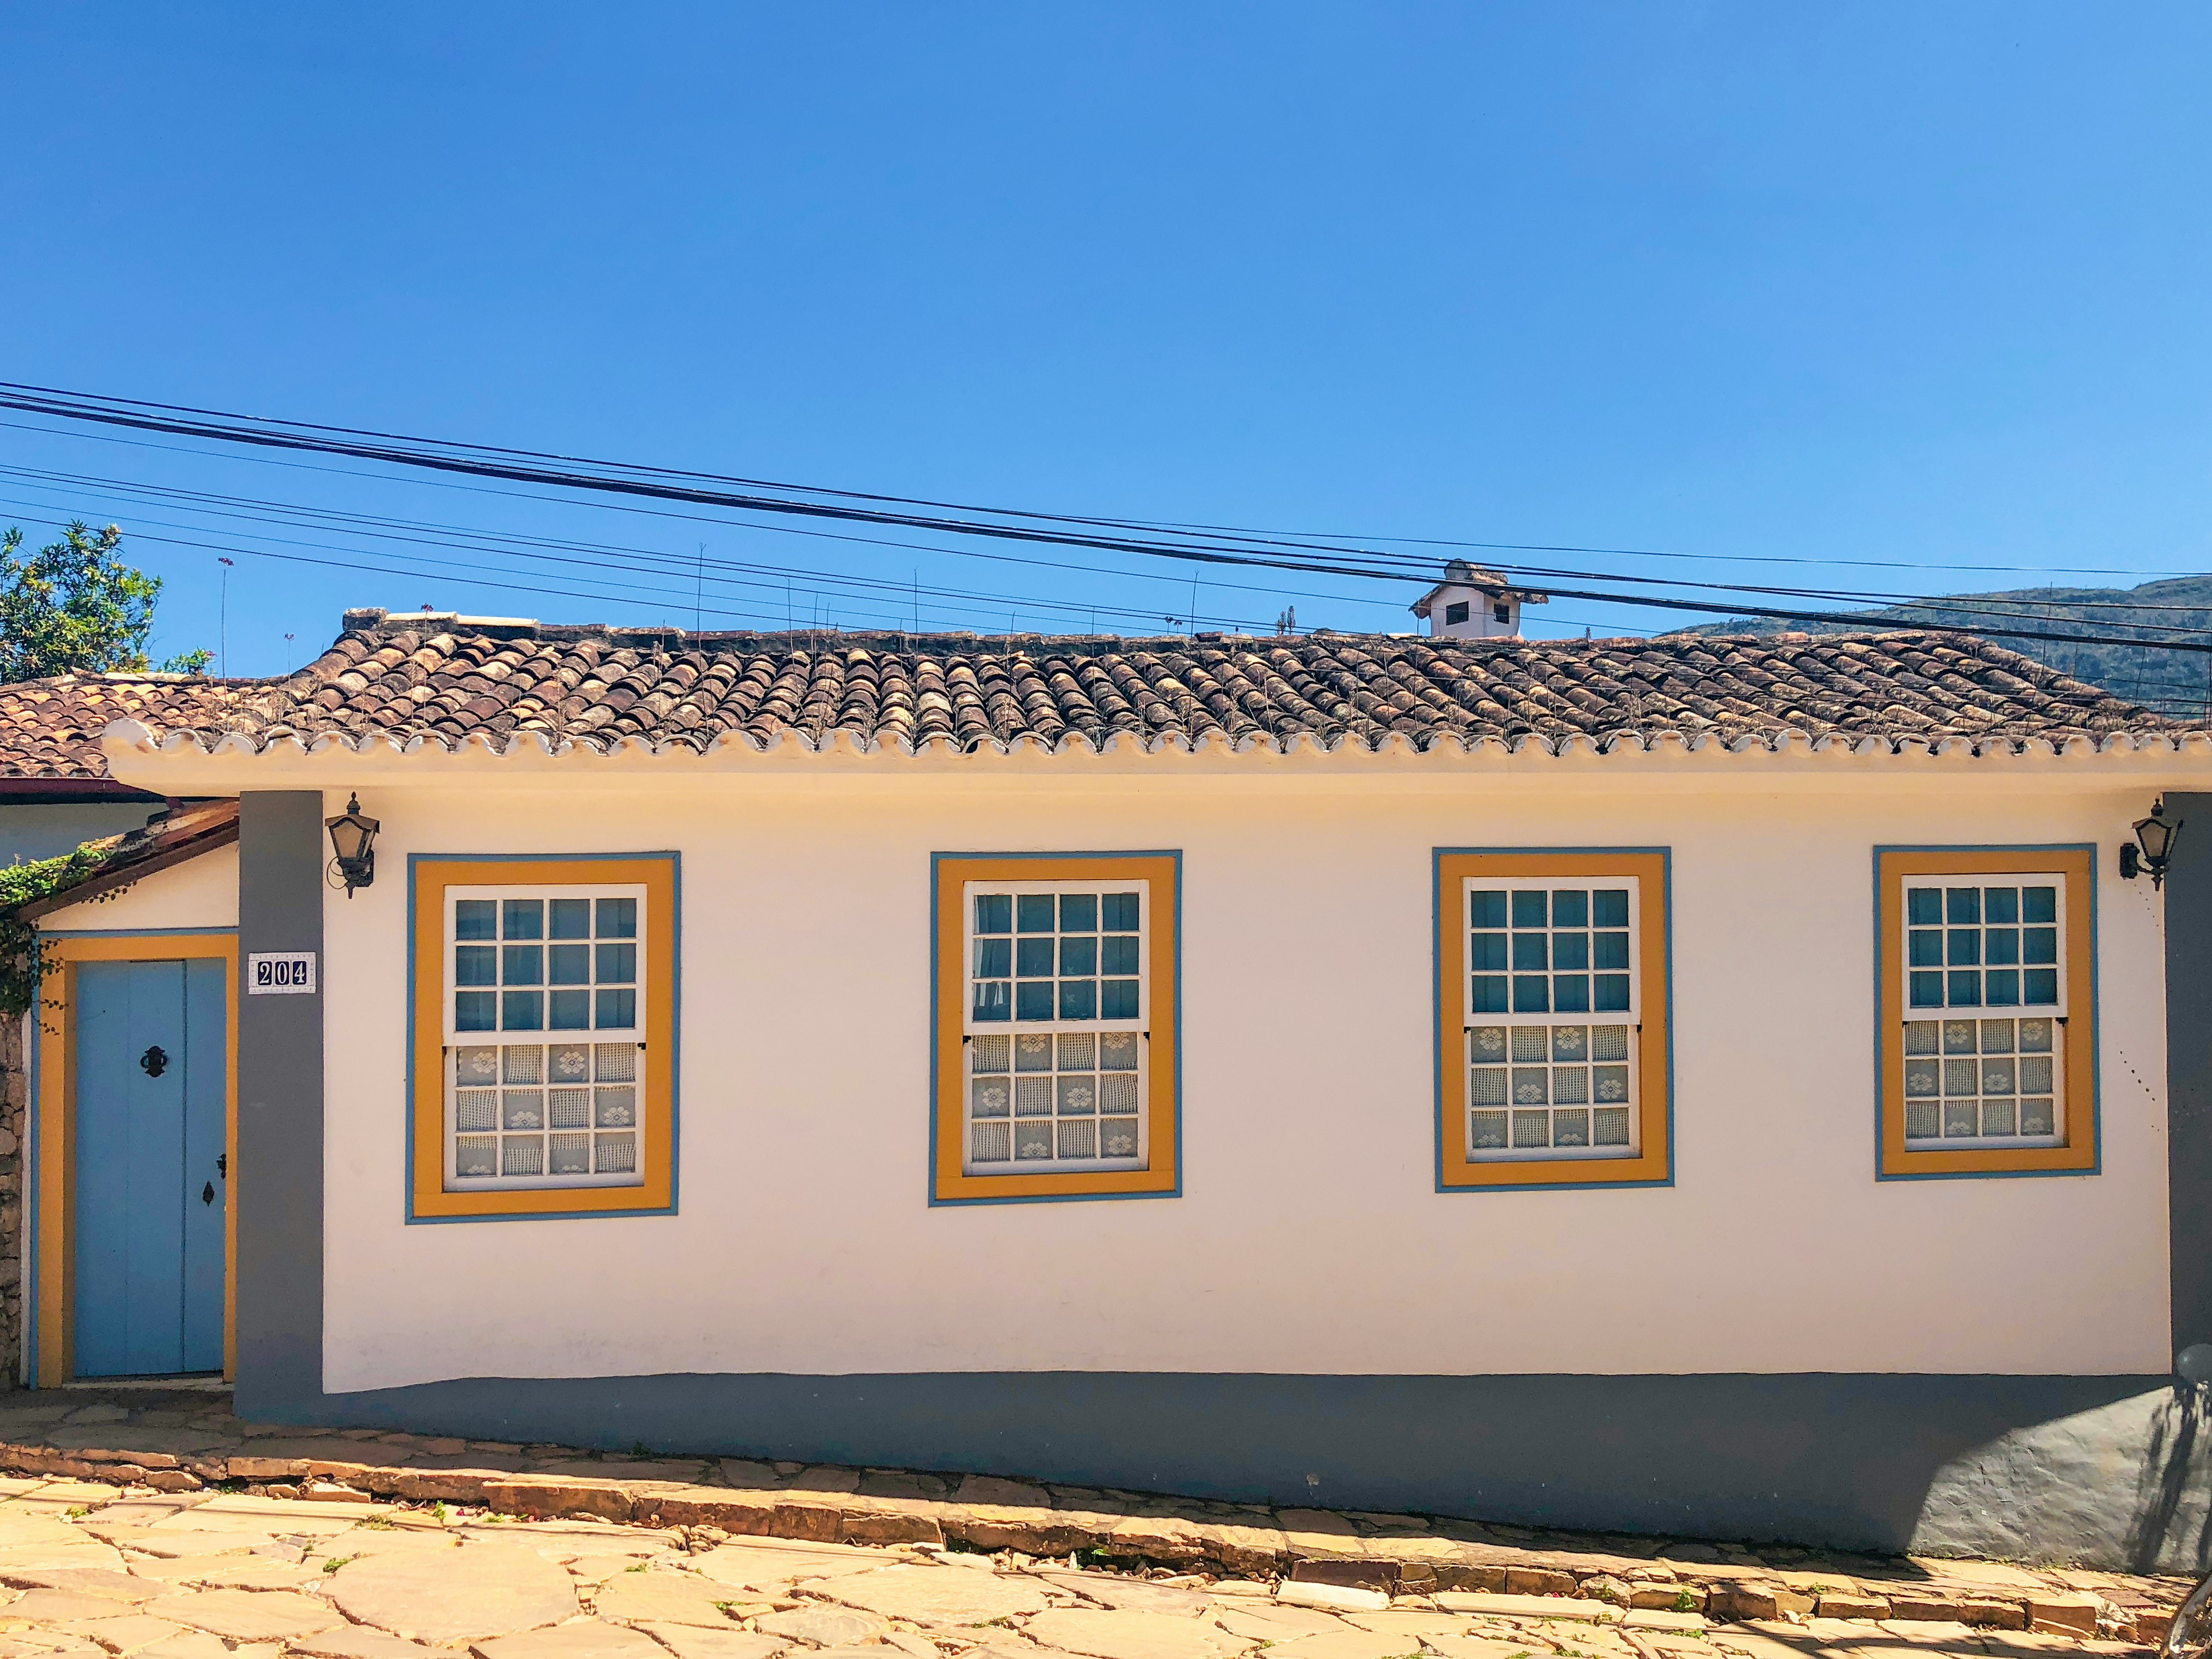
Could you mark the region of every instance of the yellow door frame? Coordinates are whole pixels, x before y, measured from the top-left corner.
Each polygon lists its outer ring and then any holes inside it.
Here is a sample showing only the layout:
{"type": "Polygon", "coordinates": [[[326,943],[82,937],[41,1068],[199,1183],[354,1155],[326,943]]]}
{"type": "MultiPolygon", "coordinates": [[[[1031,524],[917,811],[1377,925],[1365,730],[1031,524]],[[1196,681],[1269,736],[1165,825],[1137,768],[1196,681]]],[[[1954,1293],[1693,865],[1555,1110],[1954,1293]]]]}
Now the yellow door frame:
{"type": "Polygon", "coordinates": [[[236,1239],[240,1170],[237,1153],[239,1034],[239,945],[236,933],[149,933],[90,937],[47,936],[43,942],[50,971],[33,1012],[37,1054],[34,1271],[36,1387],[57,1387],[74,1379],[75,1032],[78,969],[82,963],[218,959],[227,963],[226,1141],[229,1159],[225,1222],[224,1376],[234,1378],[236,1334],[236,1239]]]}

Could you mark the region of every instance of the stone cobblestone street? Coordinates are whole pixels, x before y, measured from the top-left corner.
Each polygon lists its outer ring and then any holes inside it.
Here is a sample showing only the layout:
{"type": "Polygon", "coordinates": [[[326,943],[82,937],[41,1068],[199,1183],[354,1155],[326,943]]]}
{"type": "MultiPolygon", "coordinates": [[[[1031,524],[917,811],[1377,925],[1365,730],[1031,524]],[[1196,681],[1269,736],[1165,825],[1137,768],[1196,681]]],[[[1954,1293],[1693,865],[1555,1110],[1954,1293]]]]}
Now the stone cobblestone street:
{"type": "Polygon", "coordinates": [[[1416,1517],[1260,1509],[886,1471],[609,1456],[356,1431],[307,1434],[239,1423],[220,1395],[58,1392],[0,1405],[1,1459],[21,1473],[0,1480],[0,1657],[39,1653],[252,1659],[392,1659],[441,1652],[493,1659],[805,1659],[816,1649],[893,1659],[1790,1659],[1790,1656],[2141,1654],[2187,1585],[2179,1582],[1983,1562],[1833,1557],[1674,1540],[1595,1539],[1416,1517]],[[381,1501],[369,1488],[412,1488],[404,1501],[381,1501]]]}

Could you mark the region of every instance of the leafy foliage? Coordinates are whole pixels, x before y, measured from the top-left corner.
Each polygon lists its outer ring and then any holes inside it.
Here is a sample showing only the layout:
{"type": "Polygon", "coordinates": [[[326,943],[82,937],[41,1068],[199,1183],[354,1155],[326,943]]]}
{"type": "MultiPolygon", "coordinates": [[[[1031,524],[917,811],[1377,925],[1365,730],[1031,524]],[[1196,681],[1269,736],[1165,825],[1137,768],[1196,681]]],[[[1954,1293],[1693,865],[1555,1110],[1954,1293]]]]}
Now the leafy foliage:
{"type": "MultiPolygon", "coordinates": [[[[143,672],[152,667],[145,650],[162,581],[125,563],[118,556],[123,532],[113,524],[96,532],[82,522],[72,522],[62,538],[26,558],[18,556],[24,538],[17,527],[0,534],[0,683],[71,672],[143,672]]],[[[163,672],[203,673],[213,654],[204,648],[171,659],[161,665],[163,672]]]]}
{"type": "Polygon", "coordinates": [[[50,859],[0,867],[0,1018],[15,1020],[38,1004],[40,987],[49,967],[34,926],[20,918],[20,907],[82,879],[100,868],[116,852],[121,837],[112,837],[50,859]]]}

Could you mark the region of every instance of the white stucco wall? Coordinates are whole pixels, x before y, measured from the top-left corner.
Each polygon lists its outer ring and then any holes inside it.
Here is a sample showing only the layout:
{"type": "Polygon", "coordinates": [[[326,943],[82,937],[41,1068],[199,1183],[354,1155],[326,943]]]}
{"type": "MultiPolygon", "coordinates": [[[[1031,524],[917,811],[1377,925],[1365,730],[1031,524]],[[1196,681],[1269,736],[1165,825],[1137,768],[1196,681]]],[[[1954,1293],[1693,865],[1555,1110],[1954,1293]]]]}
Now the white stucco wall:
{"type": "Polygon", "coordinates": [[[40,920],[44,933],[148,931],[181,928],[234,928],[238,924],[238,848],[234,843],[152,873],[125,890],[58,909],[40,920]]]}
{"type": "Polygon", "coordinates": [[[1717,767],[1697,775],[1542,762],[1510,775],[1067,776],[795,766],[779,775],[605,779],[362,789],[384,828],[374,888],[326,901],[326,1387],[338,1391],[471,1376],[1036,1370],[1396,1373],[1757,1371],[2153,1372],[2167,1365],[2162,945],[2148,884],[2117,881],[2112,848],[2146,797],[2135,781],[2027,770],[1961,781],[1904,763],[1845,779],[1717,767]],[[673,1218],[404,1224],[405,858],[411,852],[586,853],[674,848],[684,854],[680,1210],[673,1218]],[[928,858],[933,851],[1182,849],[1184,1194],[1176,1200],[928,1207],[928,858]],[[1432,1162],[1431,848],[1656,844],[1673,848],[1676,1178],[1670,1188],[1437,1194],[1432,1162]],[[2091,1177],[1876,1182],[1873,1176],[1871,848],[1878,843],[2099,842],[2104,1170],[2091,1177]]]}

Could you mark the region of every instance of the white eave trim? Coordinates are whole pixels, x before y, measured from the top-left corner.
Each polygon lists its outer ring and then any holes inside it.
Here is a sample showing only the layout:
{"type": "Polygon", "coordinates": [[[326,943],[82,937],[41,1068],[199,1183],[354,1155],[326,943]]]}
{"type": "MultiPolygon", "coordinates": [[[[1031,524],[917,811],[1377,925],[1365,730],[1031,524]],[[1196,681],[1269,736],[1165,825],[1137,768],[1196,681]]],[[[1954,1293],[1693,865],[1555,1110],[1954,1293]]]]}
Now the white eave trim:
{"type": "Polygon", "coordinates": [[[340,780],[419,784],[465,776],[519,781],[533,777],[685,776],[790,774],[1147,775],[1341,774],[1356,775],[1525,773],[1622,775],[1697,773],[1874,776],[2089,773],[2196,780],[2212,774],[2212,732],[2125,732],[1981,744],[1966,738],[1890,740],[1790,732],[1727,736],[1711,732],[1471,739],[1448,735],[1423,748],[1398,733],[1373,748],[1346,737],[1327,741],[1308,732],[1287,738],[1114,734],[1101,748],[1073,733],[1053,744],[1031,737],[964,750],[945,738],[912,747],[838,729],[816,738],[786,732],[765,742],[726,734],[702,748],[629,737],[602,746],[527,732],[504,738],[477,732],[454,747],[428,738],[280,737],[262,744],[229,733],[206,745],[191,732],[156,732],[131,719],[108,726],[102,739],[111,775],[133,787],[170,795],[216,795],[259,788],[339,787],[340,780]]]}

